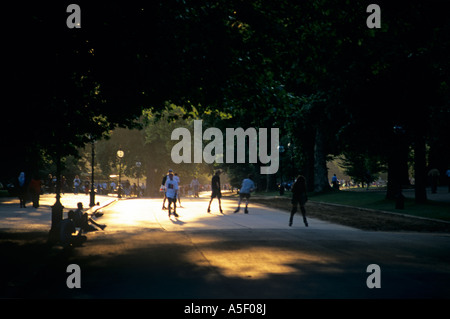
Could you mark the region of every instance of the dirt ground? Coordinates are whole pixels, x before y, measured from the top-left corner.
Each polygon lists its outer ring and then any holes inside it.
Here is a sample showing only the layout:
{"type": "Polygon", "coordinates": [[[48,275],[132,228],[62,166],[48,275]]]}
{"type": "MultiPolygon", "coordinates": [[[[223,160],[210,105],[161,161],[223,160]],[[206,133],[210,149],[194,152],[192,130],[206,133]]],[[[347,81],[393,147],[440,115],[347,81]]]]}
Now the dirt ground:
{"type": "MultiPolygon", "coordinates": [[[[339,206],[308,201],[306,207],[307,217],[315,218],[334,223],[353,227],[364,230],[377,231],[402,231],[450,233],[450,223],[429,220],[399,215],[386,213],[354,207],[339,206]]],[[[282,209],[289,213],[291,207],[290,201],[282,198],[272,198],[268,199],[258,198],[252,198],[251,201],[273,207],[282,209]]]]}

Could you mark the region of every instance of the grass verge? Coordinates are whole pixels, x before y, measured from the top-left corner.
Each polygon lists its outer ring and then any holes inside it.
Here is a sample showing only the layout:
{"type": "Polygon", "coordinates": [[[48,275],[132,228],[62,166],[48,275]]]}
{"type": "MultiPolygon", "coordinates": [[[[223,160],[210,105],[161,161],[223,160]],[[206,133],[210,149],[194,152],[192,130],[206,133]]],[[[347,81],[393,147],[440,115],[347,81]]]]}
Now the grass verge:
{"type": "MultiPolygon", "coordinates": [[[[405,208],[401,210],[395,208],[395,201],[385,200],[385,193],[373,191],[364,192],[350,191],[339,191],[320,194],[309,194],[309,200],[306,206],[308,216],[335,223],[365,230],[390,231],[440,232],[450,232],[450,203],[430,201],[425,204],[416,204],[413,199],[405,198],[405,208]],[[420,218],[411,218],[415,216],[420,218]]],[[[291,206],[290,201],[291,193],[287,192],[284,196],[279,196],[279,193],[260,193],[253,195],[251,201],[283,210],[289,213],[291,206]]]]}

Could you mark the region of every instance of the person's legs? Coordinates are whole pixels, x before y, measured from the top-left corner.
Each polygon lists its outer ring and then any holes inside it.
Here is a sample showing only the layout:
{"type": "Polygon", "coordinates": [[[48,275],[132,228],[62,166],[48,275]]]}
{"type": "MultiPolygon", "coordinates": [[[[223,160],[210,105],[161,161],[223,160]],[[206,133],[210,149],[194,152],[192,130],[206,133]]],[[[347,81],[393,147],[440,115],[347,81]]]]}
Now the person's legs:
{"type": "Polygon", "coordinates": [[[174,213],[173,213],[175,217],[179,217],[179,216],[176,211],[176,203],[177,199],[176,197],[172,199],[173,204],[174,208],[174,213]]]}
{"type": "Polygon", "coordinates": [[[220,213],[224,214],[223,213],[221,205],[221,200],[219,195],[218,199],[219,205],[219,206],[220,213]]]}
{"type": "Polygon", "coordinates": [[[35,192],[35,196],[33,205],[35,208],[39,208],[40,204],[39,205],[40,201],[40,194],[38,191],[36,194],[35,192]]]}
{"type": "Polygon", "coordinates": [[[106,225],[101,225],[97,223],[91,218],[89,218],[89,222],[93,224],[103,230],[104,230],[105,227],[106,229],[106,225]]]}
{"type": "Polygon", "coordinates": [[[169,217],[171,216],[172,200],[169,198],[167,198],[168,204],[168,209],[167,207],[168,211],[168,215],[169,217]]]}
{"type": "Polygon", "coordinates": [[[248,214],[248,206],[250,195],[251,194],[248,194],[244,197],[246,198],[246,202],[245,211],[244,210],[245,214],[248,214]]]}
{"type": "Polygon", "coordinates": [[[209,214],[210,210],[210,207],[213,200],[213,197],[211,197],[208,207],[207,211],[209,214]]]}
{"type": "Polygon", "coordinates": [[[302,206],[301,204],[300,208],[302,213],[304,223],[307,228],[308,226],[308,224],[306,216],[306,210],[303,204],[302,206]]]}
{"type": "Polygon", "coordinates": [[[164,193],[164,197],[162,207],[163,210],[166,209],[165,204],[167,197],[165,191],[164,193]]]}
{"type": "Polygon", "coordinates": [[[26,208],[26,192],[21,188],[19,191],[19,198],[20,204],[20,208],[26,208]]]}
{"type": "Polygon", "coordinates": [[[235,209],[234,213],[238,213],[239,212],[242,199],[242,198],[241,194],[238,201],[238,206],[236,210],[235,209]]]}
{"type": "Polygon", "coordinates": [[[293,220],[293,218],[295,214],[297,211],[297,203],[294,203],[293,201],[292,206],[291,213],[289,221],[289,226],[292,226],[293,220]]]}

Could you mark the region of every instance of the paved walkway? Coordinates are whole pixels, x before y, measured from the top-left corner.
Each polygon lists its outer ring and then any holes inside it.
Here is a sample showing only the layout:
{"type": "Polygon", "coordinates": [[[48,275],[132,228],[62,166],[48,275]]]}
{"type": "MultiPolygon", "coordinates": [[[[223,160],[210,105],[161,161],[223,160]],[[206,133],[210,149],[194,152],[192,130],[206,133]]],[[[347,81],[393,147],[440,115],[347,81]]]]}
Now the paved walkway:
{"type": "MultiPolygon", "coordinates": [[[[215,199],[211,206],[211,212],[207,213],[209,199],[183,199],[182,208],[176,208],[180,218],[168,217],[168,211],[161,209],[162,199],[134,199],[119,201],[106,210],[107,214],[101,218],[101,222],[108,225],[108,231],[127,231],[134,228],[143,229],[158,229],[166,231],[189,231],[241,229],[245,230],[256,229],[305,229],[301,216],[297,214],[294,218],[294,223],[292,227],[288,226],[289,214],[279,210],[252,203],[249,207],[250,214],[245,214],[242,205],[239,213],[234,214],[237,204],[236,200],[222,199],[223,215],[218,208],[218,204],[215,199]]],[[[324,230],[338,230],[359,231],[350,227],[334,224],[309,217],[309,229],[324,230]]]]}
{"type": "MultiPolygon", "coordinates": [[[[447,186],[441,186],[437,188],[437,192],[436,193],[432,193],[430,188],[427,188],[426,192],[427,196],[427,199],[430,200],[438,202],[443,202],[450,203],[450,193],[447,186]]],[[[410,198],[414,198],[415,194],[414,189],[404,189],[402,192],[405,197],[410,198]]]]}
{"type": "MultiPolygon", "coordinates": [[[[183,199],[183,208],[179,208],[178,213],[182,216],[178,219],[167,219],[167,211],[161,211],[162,199],[123,199],[114,204],[105,216],[101,218],[101,224],[108,224],[108,230],[120,231],[133,226],[141,228],[157,228],[170,231],[179,230],[226,229],[258,229],[288,228],[288,214],[272,208],[268,208],[251,203],[250,207],[251,213],[247,215],[243,213],[243,205],[239,214],[233,214],[237,201],[222,199],[222,207],[225,214],[219,214],[217,200],[213,201],[210,214],[206,213],[208,202],[207,198],[194,199],[190,198],[183,199]]],[[[21,229],[45,231],[49,230],[51,226],[51,207],[55,202],[54,194],[41,195],[40,207],[36,209],[32,207],[31,203],[25,208],[20,208],[18,199],[14,198],[6,199],[0,203],[0,229],[21,229]]],[[[89,196],[81,195],[66,194],[61,196],[61,202],[64,207],[64,218],[66,218],[68,210],[76,210],[78,202],[82,202],[85,209],[89,208],[89,196]]],[[[323,221],[309,218],[310,228],[329,230],[357,230],[352,228],[323,221]]],[[[93,206],[94,211],[117,201],[117,197],[103,196],[96,196],[96,202],[100,202],[100,206],[93,206]]],[[[301,215],[297,214],[294,219],[294,228],[300,227],[304,228],[301,215]]]]}
{"type": "MultiPolygon", "coordinates": [[[[44,244],[50,225],[50,213],[54,198],[44,196],[42,208],[18,208],[18,202],[11,200],[0,204],[0,246],[3,261],[0,265],[0,298],[147,298],[151,299],[196,298],[327,298],[450,298],[450,236],[442,234],[368,232],[311,219],[307,229],[297,215],[292,228],[287,225],[289,214],[251,203],[248,214],[232,214],[237,204],[232,200],[223,200],[224,215],[219,212],[216,200],[212,205],[210,215],[206,212],[208,198],[182,200],[183,208],[178,208],[179,218],[169,217],[166,210],[161,209],[161,199],[134,199],[118,201],[101,210],[105,213],[98,221],[108,226],[105,230],[87,233],[88,241],[82,246],[68,252],[57,246],[49,247],[44,244]],[[79,265],[81,272],[81,289],[69,289],[66,285],[67,275],[66,268],[69,264],[79,265]],[[367,266],[375,263],[381,268],[381,289],[370,289],[367,285],[367,266]]],[[[78,201],[88,204],[88,195],[66,195],[61,199],[66,211],[75,207],[78,201]]],[[[111,203],[115,198],[97,197],[101,204],[111,203]]]]}

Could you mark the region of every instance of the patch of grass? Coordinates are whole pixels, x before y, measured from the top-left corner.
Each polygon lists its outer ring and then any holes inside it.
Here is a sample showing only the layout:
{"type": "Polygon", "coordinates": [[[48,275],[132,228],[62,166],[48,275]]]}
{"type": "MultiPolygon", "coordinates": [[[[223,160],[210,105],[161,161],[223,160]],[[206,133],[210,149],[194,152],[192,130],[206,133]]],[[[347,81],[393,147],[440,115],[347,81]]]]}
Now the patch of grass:
{"type": "MultiPolygon", "coordinates": [[[[349,191],[342,190],[318,194],[314,193],[307,194],[310,201],[338,204],[384,211],[435,219],[450,221],[450,204],[444,202],[440,202],[428,200],[427,204],[416,204],[413,198],[405,198],[404,209],[395,209],[395,201],[385,199],[385,191],[349,191]]],[[[267,197],[276,196],[279,198],[285,198],[290,201],[291,193],[287,192],[281,197],[278,192],[264,193],[262,192],[255,194],[256,196],[267,197]]]]}
{"type": "Polygon", "coordinates": [[[310,196],[310,200],[314,201],[339,204],[372,209],[406,214],[423,217],[450,221],[450,205],[447,203],[432,201],[429,200],[426,204],[419,204],[415,203],[414,199],[409,198],[405,198],[404,209],[395,209],[395,201],[385,199],[385,192],[364,192],[342,191],[320,194],[314,194],[310,196]]]}

